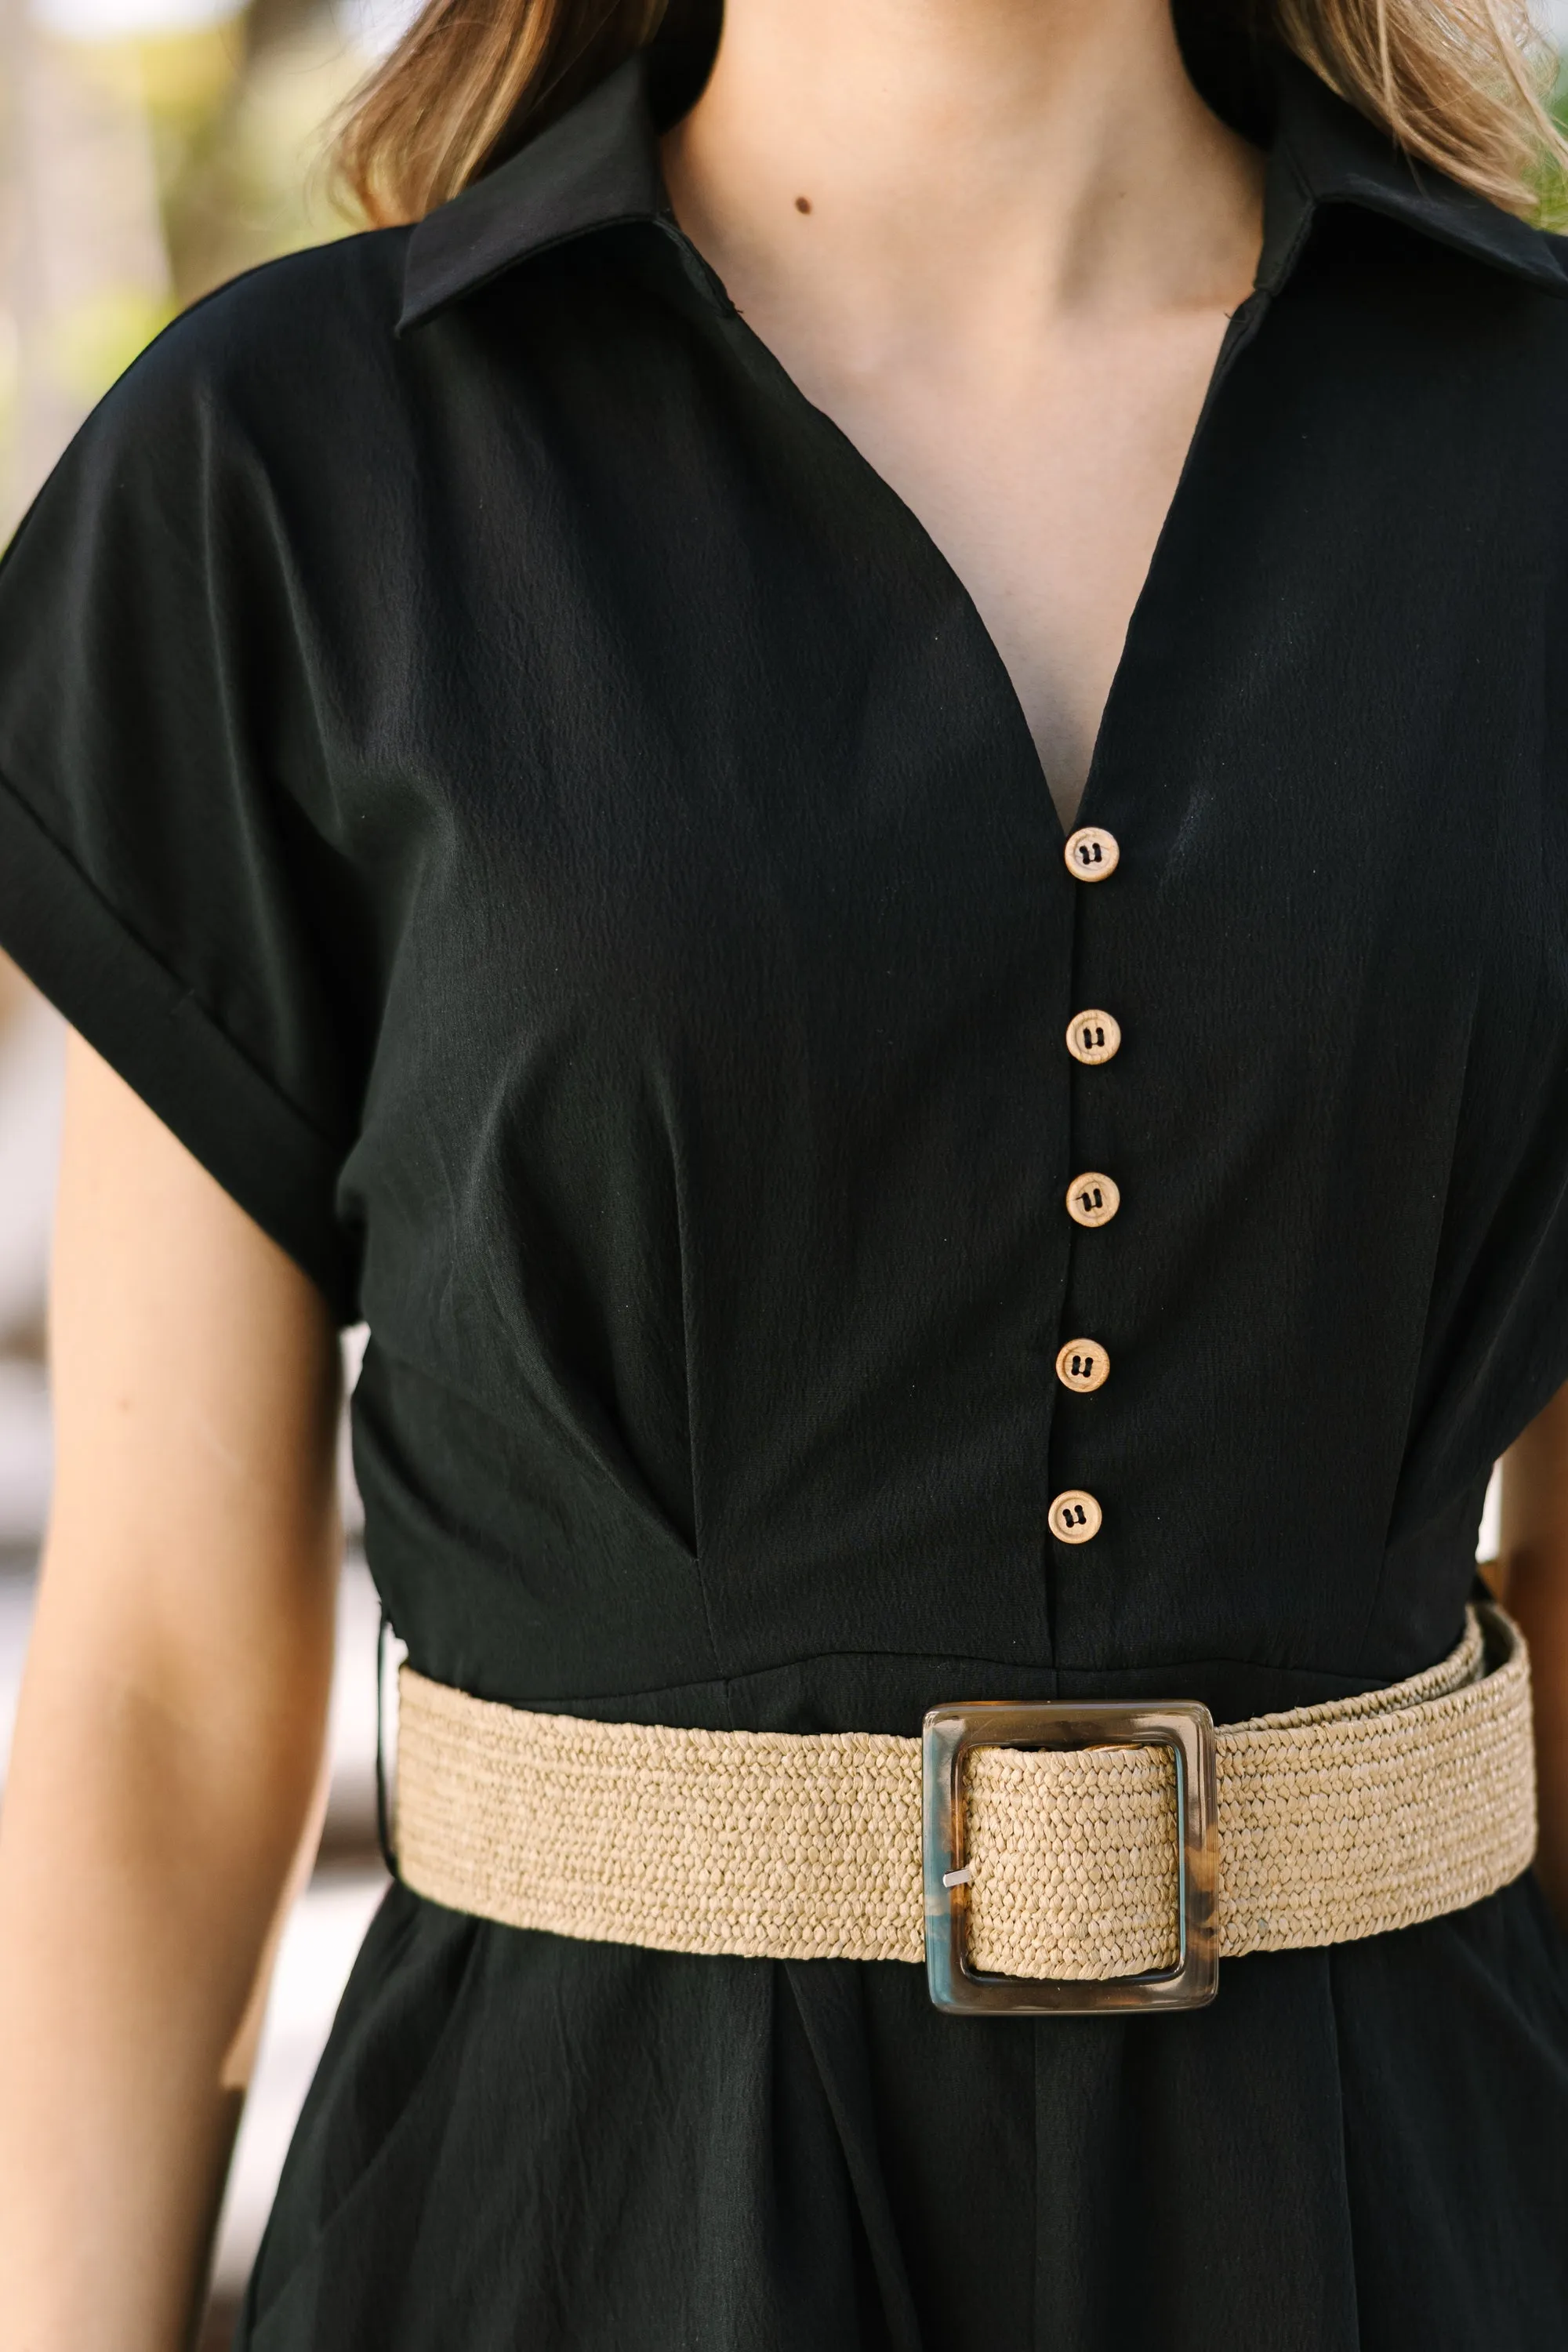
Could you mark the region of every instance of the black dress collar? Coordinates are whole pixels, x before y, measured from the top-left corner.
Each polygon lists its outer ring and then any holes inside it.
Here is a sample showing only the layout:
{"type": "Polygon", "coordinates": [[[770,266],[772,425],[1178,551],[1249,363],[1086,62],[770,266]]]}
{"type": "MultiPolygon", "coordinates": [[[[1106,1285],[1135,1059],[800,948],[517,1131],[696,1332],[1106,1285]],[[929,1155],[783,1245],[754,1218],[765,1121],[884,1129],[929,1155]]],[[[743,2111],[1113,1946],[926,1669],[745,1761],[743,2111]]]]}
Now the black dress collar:
{"type": "Polygon", "coordinates": [[[1559,242],[1434,169],[1415,163],[1296,58],[1279,52],[1272,68],[1277,99],[1276,132],[1271,150],[1264,250],[1258,277],[1260,289],[1275,292],[1284,281],[1319,209],[1332,205],[1351,205],[1383,215],[1520,279],[1560,294],[1568,290],[1559,242]]]}
{"type": "MultiPolygon", "coordinates": [[[[512,157],[417,224],[408,244],[400,331],[416,326],[533,255],[598,230],[631,223],[658,223],[673,230],[659,167],[657,135],[647,99],[645,56],[626,62],[512,157]]],[[[1278,101],[1258,288],[1273,293],[1284,283],[1321,207],[1350,204],[1380,214],[1526,282],[1560,294],[1568,289],[1558,242],[1431,169],[1415,165],[1296,59],[1281,57],[1275,68],[1278,101]]]]}
{"type": "Polygon", "coordinates": [[[417,223],[411,238],[405,266],[401,331],[422,321],[530,257],[576,237],[614,226],[653,220],[668,214],[654,128],[647,100],[643,58],[636,55],[506,162],[417,223]]]}

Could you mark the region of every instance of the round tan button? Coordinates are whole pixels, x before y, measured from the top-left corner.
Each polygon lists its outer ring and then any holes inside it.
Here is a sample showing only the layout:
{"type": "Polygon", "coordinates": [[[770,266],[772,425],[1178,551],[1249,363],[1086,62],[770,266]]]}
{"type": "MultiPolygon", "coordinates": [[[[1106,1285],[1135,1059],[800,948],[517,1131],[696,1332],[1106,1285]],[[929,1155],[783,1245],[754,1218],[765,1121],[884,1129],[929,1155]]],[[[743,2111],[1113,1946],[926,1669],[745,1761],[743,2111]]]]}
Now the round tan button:
{"type": "Polygon", "coordinates": [[[1097,1535],[1102,1524],[1101,1508],[1095,1497],[1085,1490],[1066,1490],[1054,1498],[1048,1509],[1052,1531],[1060,1541],[1075,1545],[1088,1542],[1097,1535]]]}
{"type": "Polygon", "coordinates": [[[1098,1390],[1109,1376],[1110,1365],[1107,1350],[1098,1343],[1087,1339],[1076,1339],[1066,1343],[1060,1349],[1056,1360],[1056,1372],[1060,1382],[1074,1392],[1087,1394],[1098,1390]]]}
{"type": "Polygon", "coordinates": [[[1066,840],[1064,855],[1069,871],[1079,881],[1096,882],[1107,878],[1114,872],[1120,858],[1119,842],[1112,834],[1103,828],[1089,826],[1075,830],[1066,840]]]}
{"type": "Polygon", "coordinates": [[[1117,1214],[1120,1205],[1120,1192],[1114,1181],[1103,1173],[1089,1171],[1075,1177],[1068,1191],[1066,1203],[1069,1216],[1080,1226],[1097,1228],[1107,1223],[1117,1214]]]}
{"type": "Polygon", "coordinates": [[[1090,1009],[1075,1015],[1066,1033],[1068,1051],[1080,1064],[1097,1066],[1106,1063],[1118,1053],[1121,1041],[1121,1030],[1114,1016],[1102,1010],[1090,1009]]]}

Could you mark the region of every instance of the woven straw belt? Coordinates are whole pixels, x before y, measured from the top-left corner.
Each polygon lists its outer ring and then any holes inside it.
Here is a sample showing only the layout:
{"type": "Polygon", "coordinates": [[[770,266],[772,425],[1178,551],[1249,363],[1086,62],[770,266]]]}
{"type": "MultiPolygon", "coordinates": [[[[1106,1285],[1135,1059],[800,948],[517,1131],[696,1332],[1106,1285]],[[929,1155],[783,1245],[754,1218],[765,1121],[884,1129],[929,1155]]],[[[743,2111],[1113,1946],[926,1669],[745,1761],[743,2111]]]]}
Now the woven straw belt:
{"type": "MultiPolygon", "coordinates": [[[[395,1817],[399,1874],[434,1902],[514,1927],[690,1953],[922,1960],[921,1742],[879,1734],[786,1735],[610,1723],[520,1711],[434,1683],[405,1666],[401,1673],[395,1817]]],[[[1475,1902],[1519,1874],[1533,1855],[1535,1822],[1528,1660],[1517,1629],[1489,1609],[1489,1642],[1473,1609],[1453,1654],[1420,1675],[1369,1694],[1216,1729],[1219,1954],[1345,1942],[1440,1915],[1475,1902]]],[[[1176,1770],[1169,1749],[1125,1746],[1079,1749],[977,1748],[968,1756],[969,1951],[975,1969],[1013,1977],[1097,1979],[1172,1968],[1178,1954],[1176,1770]]]]}

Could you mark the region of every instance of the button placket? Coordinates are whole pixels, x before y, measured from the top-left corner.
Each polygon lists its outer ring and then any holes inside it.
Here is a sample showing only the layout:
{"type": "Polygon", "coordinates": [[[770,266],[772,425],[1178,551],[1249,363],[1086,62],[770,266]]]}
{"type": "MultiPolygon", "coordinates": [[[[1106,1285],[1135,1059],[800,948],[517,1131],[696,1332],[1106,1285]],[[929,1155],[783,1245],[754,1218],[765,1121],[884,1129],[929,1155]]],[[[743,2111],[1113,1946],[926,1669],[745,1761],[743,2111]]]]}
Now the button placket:
{"type": "MultiPolygon", "coordinates": [[[[1098,1067],[1114,1058],[1121,1045],[1121,1029],[1115,1016],[1101,1008],[1089,1008],[1074,1014],[1064,1037],[1068,1055],[1085,1068],[1098,1067]]],[[[1065,1198],[1066,1212],[1079,1227],[1094,1231],[1110,1223],[1119,1211],[1121,1197],[1115,1181],[1102,1171],[1084,1171],[1073,1178],[1065,1198]]],[[[1095,884],[1110,877],[1120,862],[1120,846],[1114,835],[1102,827],[1088,826],[1070,833],[1064,846],[1064,859],[1074,880],[1095,884]]],[[[1047,1511],[1052,1532],[1058,1541],[1077,1547],[1094,1539],[1104,1523],[1100,1500],[1084,1489],[1069,1487],[1054,1496],[1047,1511]]],[[[1064,1342],[1054,1365],[1058,1381],[1073,1393],[1087,1396],[1100,1390],[1110,1375],[1108,1351],[1093,1339],[1083,1337],[1064,1342]]]]}

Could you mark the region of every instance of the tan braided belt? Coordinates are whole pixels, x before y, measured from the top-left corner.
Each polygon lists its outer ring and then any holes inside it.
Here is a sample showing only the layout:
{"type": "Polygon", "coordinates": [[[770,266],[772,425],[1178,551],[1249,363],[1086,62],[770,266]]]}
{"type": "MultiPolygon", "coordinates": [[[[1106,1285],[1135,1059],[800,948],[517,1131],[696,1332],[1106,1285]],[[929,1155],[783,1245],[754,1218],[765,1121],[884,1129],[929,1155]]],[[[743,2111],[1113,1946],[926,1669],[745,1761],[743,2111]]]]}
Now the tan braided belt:
{"type": "Polygon", "coordinates": [[[680,1729],[535,1714],[481,1700],[402,1669],[396,1792],[397,1864],[406,1885],[436,1902],[510,1926],[690,1953],[925,1961],[939,2005],[973,2010],[1189,2006],[1212,1996],[1218,1957],[1354,1939],[1456,1910],[1499,1888],[1528,1866],[1536,1839],[1528,1659],[1521,1638],[1502,1612],[1482,1604],[1450,1657],[1412,1679],[1364,1696],[1215,1728],[1199,1706],[984,1705],[932,1710],[922,1740],[877,1734],[786,1735],[680,1729]]]}

